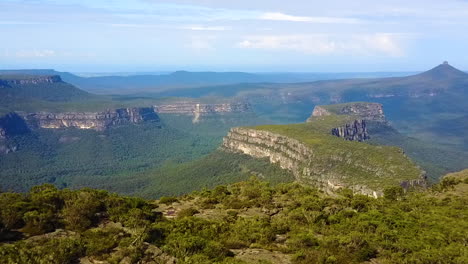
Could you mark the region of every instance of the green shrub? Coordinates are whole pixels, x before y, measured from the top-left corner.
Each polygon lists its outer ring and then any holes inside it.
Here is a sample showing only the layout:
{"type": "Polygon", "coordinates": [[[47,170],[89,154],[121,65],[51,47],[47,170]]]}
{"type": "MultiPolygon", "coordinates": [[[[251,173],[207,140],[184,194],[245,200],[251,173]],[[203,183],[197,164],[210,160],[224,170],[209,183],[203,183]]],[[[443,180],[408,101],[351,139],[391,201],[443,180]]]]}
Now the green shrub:
{"type": "Polygon", "coordinates": [[[201,213],[199,211],[194,208],[190,207],[191,208],[182,209],[182,210],[178,212],[177,217],[181,218],[186,217],[190,217],[196,214],[201,213]]]}
{"type": "Polygon", "coordinates": [[[180,201],[175,197],[168,197],[164,196],[160,198],[159,203],[161,203],[167,205],[180,201]]]}

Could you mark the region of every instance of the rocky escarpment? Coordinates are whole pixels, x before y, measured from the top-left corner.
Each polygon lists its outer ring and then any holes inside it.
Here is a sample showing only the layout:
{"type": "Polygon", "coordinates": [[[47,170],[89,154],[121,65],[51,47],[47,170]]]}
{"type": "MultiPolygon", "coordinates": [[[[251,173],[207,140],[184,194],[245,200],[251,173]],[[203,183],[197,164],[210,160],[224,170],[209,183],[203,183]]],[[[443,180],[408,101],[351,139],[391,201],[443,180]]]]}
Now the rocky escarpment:
{"type": "Polygon", "coordinates": [[[180,102],[178,103],[170,104],[166,104],[154,106],[155,112],[163,114],[172,114],[193,115],[193,122],[195,123],[199,121],[201,116],[211,114],[236,113],[242,113],[250,111],[252,109],[248,103],[236,103],[214,104],[204,104],[189,102],[180,102]]]}
{"type": "Polygon", "coordinates": [[[92,130],[102,131],[112,126],[129,123],[139,123],[147,121],[158,122],[160,117],[155,113],[153,108],[147,107],[149,108],[125,108],[113,110],[109,110],[102,112],[77,112],[55,113],[42,112],[34,113],[22,114],[24,118],[30,127],[35,128],[55,129],[64,128],[93,129],[92,130]]]}
{"type": "Polygon", "coordinates": [[[245,112],[250,111],[250,105],[246,103],[237,103],[215,104],[205,104],[186,102],[181,102],[183,103],[166,104],[154,106],[154,108],[157,113],[180,114],[184,114],[191,115],[197,113],[203,114],[216,113],[224,113],[241,112],[245,112]]]}
{"type": "Polygon", "coordinates": [[[45,84],[58,83],[63,82],[60,76],[56,75],[52,75],[54,76],[23,76],[23,78],[19,78],[18,76],[4,76],[0,82],[4,85],[30,85],[45,84]]]}
{"type": "MultiPolygon", "coordinates": [[[[376,197],[382,196],[384,187],[399,184],[404,187],[409,187],[415,185],[422,185],[426,182],[423,174],[402,152],[396,153],[395,149],[391,149],[391,156],[396,155],[396,160],[389,160],[387,164],[371,161],[360,153],[366,153],[366,148],[376,148],[368,151],[369,155],[373,155],[373,151],[377,151],[379,157],[385,158],[386,154],[379,147],[367,145],[358,152],[354,153],[345,148],[332,150],[332,145],[328,147],[323,145],[315,148],[299,140],[286,136],[268,131],[246,128],[233,128],[224,139],[222,148],[226,151],[241,153],[257,158],[268,158],[271,163],[276,163],[282,168],[292,172],[298,181],[316,186],[327,191],[343,188],[351,188],[354,192],[376,197]],[[400,175],[401,171],[410,172],[412,176],[408,178],[395,179],[396,175],[400,175]],[[361,176],[366,175],[367,179],[361,176]]],[[[349,144],[362,144],[357,142],[349,144]]]]}
{"type": "Polygon", "coordinates": [[[323,116],[338,115],[343,115],[354,116],[359,117],[359,119],[371,121],[386,122],[382,104],[377,103],[373,103],[357,102],[359,103],[354,103],[340,104],[324,106],[317,106],[315,107],[311,116],[307,121],[313,121],[313,117],[323,116]]]}

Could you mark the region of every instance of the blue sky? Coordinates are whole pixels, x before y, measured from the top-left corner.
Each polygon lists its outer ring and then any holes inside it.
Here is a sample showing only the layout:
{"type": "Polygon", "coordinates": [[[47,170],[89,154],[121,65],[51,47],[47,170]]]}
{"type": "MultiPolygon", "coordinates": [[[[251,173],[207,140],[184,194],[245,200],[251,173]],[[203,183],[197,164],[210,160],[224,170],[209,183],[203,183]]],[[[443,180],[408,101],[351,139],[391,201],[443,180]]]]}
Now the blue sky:
{"type": "Polygon", "coordinates": [[[318,1],[310,0],[235,0],[180,0],[170,1],[148,0],[0,0],[0,68],[54,68],[59,70],[85,72],[138,71],[203,70],[226,71],[295,71],[304,72],[403,71],[424,70],[447,60],[456,67],[468,70],[468,0],[365,0],[361,1],[337,0],[318,1]]]}

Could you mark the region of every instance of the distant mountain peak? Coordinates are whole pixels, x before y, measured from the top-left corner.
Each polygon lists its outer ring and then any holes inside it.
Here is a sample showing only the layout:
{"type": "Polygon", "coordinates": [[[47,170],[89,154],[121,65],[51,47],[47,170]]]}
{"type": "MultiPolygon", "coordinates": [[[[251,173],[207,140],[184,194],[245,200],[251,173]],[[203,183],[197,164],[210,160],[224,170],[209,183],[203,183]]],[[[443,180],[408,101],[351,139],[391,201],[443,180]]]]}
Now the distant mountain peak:
{"type": "Polygon", "coordinates": [[[435,80],[439,80],[457,78],[468,78],[468,74],[452,66],[447,62],[449,61],[444,61],[443,63],[428,71],[421,73],[420,76],[428,77],[435,80]]]}

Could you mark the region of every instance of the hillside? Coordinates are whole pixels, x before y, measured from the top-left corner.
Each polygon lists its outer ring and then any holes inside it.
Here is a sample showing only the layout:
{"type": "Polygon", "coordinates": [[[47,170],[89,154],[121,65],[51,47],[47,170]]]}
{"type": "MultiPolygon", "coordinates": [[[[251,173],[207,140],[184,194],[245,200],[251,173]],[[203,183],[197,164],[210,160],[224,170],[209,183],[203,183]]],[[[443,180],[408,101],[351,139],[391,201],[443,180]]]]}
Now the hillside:
{"type": "Polygon", "coordinates": [[[78,190],[58,190],[50,185],[36,186],[26,194],[0,193],[0,259],[4,264],[23,263],[99,263],[103,264],[118,263],[207,263],[241,264],[252,263],[291,264],[322,263],[447,263],[459,264],[468,262],[466,243],[468,221],[466,213],[468,202],[466,194],[457,190],[468,186],[466,175],[455,180],[447,180],[423,192],[405,192],[398,188],[386,189],[384,198],[376,199],[361,195],[353,195],[350,190],[343,190],[334,196],[329,196],[315,189],[292,183],[272,186],[255,178],[230,185],[223,185],[179,197],[164,197],[157,201],[147,201],[136,198],[124,197],[99,190],[86,189],[78,190]]]}

